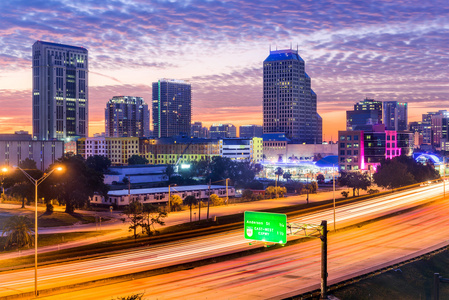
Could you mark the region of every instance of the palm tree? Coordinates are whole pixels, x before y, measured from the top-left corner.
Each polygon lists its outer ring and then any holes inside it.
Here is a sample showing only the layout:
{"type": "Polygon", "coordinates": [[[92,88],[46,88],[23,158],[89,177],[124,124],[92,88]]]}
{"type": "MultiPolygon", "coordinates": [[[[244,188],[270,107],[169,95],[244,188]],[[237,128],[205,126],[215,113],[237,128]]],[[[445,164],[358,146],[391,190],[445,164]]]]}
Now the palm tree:
{"type": "Polygon", "coordinates": [[[32,226],[33,228],[33,223],[28,217],[24,216],[13,216],[8,219],[3,228],[2,236],[6,234],[7,236],[6,243],[6,247],[10,247],[16,244],[18,248],[25,246],[30,247],[33,243],[34,239],[33,238],[33,233],[32,226]]]}
{"type": "Polygon", "coordinates": [[[279,178],[284,172],[283,169],[281,167],[277,167],[275,171],[275,174],[278,178],[277,178],[279,182],[279,178]]]}
{"type": "Polygon", "coordinates": [[[187,196],[184,200],[184,203],[188,205],[189,205],[190,209],[190,222],[192,222],[192,205],[196,205],[198,202],[198,201],[195,196],[191,195],[187,196]]]}

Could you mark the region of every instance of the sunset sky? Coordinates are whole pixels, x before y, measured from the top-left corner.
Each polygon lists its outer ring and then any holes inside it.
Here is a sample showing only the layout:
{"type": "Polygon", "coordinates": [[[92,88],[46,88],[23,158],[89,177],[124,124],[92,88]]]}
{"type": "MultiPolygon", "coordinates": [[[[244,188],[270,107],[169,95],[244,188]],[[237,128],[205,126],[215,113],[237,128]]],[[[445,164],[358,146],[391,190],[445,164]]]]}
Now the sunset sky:
{"type": "Polygon", "coordinates": [[[409,103],[409,121],[420,120],[422,113],[449,108],[449,5],[446,0],[395,0],[373,1],[342,0],[326,1],[311,0],[279,1],[252,0],[210,1],[160,1],[141,0],[103,1],[1,0],[0,6],[0,133],[9,133],[19,130],[31,131],[31,46],[37,40],[86,47],[89,52],[89,135],[104,131],[104,109],[107,101],[117,95],[142,96],[151,107],[151,83],[161,78],[185,79],[192,84],[193,121],[201,121],[208,126],[215,122],[232,123],[237,126],[245,124],[262,124],[262,64],[270,49],[299,48],[300,55],[306,62],[306,70],[312,79],[312,87],[318,96],[318,111],[323,118],[324,140],[336,140],[338,130],[345,130],[345,111],[351,109],[354,103],[368,97],[378,100],[395,100],[409,103]]]}

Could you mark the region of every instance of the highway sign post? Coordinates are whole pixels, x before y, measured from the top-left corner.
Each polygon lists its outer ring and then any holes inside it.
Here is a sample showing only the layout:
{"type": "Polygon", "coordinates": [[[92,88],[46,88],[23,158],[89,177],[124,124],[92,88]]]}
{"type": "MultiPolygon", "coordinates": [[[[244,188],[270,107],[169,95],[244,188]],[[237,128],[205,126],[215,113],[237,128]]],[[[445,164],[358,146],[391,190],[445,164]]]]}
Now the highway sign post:
{"type": "Polygon", "coordinates": [[[270,213],[262,212],[258,212],[244,211],[244,233],[245,239],[267,242],[270,242],[284,244],[287,242],[287,218],[285,214],[270,213]]]}

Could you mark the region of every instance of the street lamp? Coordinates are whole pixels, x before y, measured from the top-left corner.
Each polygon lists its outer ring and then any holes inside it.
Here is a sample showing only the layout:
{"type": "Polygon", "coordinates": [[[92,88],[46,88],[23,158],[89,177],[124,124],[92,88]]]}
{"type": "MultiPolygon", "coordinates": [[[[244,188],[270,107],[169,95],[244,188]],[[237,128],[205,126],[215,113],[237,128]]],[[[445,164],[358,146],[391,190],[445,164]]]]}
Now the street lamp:
{"type": "Polygon", "coordinates": [[[336,219],[335,198],[335,176],[334,163],[332,166],[332,170],[333,186],[333,216],[334,220],[333,225],[334,227],[334,231],[336,231],[336,219]]]}
{"type": "Polygon", "coordinates": [[[6,167],[2,167],[1,170],[0,185],[1,183],[2,192],[0,196],[0,200],[1,198],[4,194],[3,179],[4,181],[4,173],[6,173],[10,170],[6,167]]]}
{"type": "Polygon", "coordinates": [[[41,178],[37,179],[34,178],[30,175],[23,169],[19,167],[17,167],[30,181],[30,182],[34,184],[35,188],[35,294],[36,298],[38,296],[37,283],[37,256],[38,234],[38,220],[37,211],[38,191],[38,186],[55,171],[61,171],[64,169],[61,167],[57,167],[44,174],[41,178]]]}

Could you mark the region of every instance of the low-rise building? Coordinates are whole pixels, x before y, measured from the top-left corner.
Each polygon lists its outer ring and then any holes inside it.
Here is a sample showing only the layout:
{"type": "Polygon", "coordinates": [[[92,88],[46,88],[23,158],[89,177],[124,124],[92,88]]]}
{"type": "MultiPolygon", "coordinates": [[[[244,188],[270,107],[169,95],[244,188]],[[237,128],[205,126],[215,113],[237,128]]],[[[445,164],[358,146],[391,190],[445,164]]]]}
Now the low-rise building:
{"type": "Polygon", "coordinates": [[[20,134],[0,134],[0,150],[0,165],[17,166],[27,158],[35,161],[37,168],[43,171],[47,169],[52,164],[57,160],[64,156],[64,142],[56,140],[48,140],[44,141],[40,140],[33,140],[30,134],[21,132],[20,134]]]}
{"type": "Polygon", "coordinates": [[[230,186],[211,185],[210,187],[207,185],[196,185],[192,186],[163,187],[155,188],[137,189],[109,191],[107,197],[104,197],[100,195],[94,195],[90,201],[93,205],[104,205],[109,206],[113,205],[120,206],[126,206],[132,201],[138,201],[142,203],[148,203],[160,205],[167,205],[168,203],[169,195],[179,195],[183,200],[188,196],[193,195],[196,199],[206,201],[211,194],[216,194],[222,198],[235,196],[235,191],[234,187],[230,186]]]}
{"type": "Polygon", "coordinates": [[[351,131],[339,131],[339,166],[340,170],[345,171],[375,170],[383,159],[390,159],[397,156],[404,155],[411,156],[413,152],[414,142],[413,144],[414,134],[407,131],[401,131],[385,130],[383,126],[379,126],[370,131],[363,131],[359,130],[351,131]]]}
{"type": "Polygon", "coordinates": [[[229,158],[233,160],[248,160],[257,163],[263,160],[263,142],[262,138],[255,137],[253,138],[245,138],[223,139],[219,139],[220,151],[220,156],[229,158]]]}

